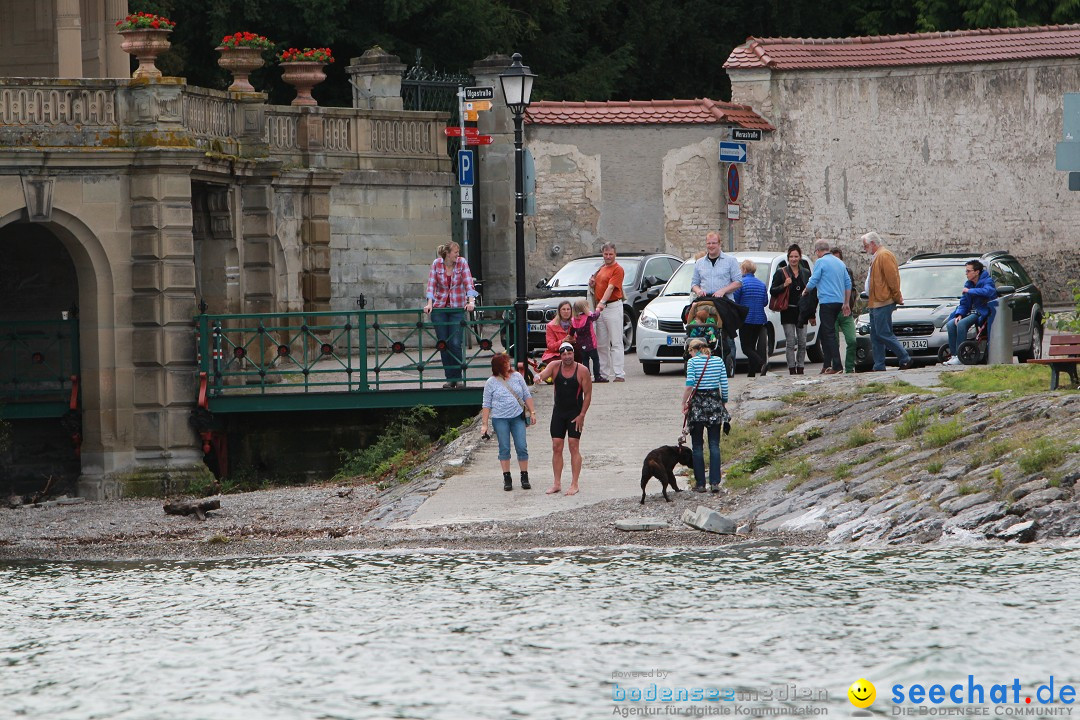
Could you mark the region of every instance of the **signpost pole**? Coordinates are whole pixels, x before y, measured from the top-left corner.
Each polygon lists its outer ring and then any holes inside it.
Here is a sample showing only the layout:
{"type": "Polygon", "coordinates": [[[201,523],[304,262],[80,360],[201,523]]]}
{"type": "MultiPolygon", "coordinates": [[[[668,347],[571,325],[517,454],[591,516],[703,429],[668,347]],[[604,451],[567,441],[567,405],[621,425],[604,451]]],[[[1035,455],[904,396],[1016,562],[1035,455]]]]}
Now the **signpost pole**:
{"type": "MultiPolygon", "coordinates": [[[[467,146],[465,132],[464,88],[460,85],[457,92],[459,108],[459,126],[461,133],[461,146],[463,150],[467,146]]],[[[469,221],[462,216],[461,220],[463,228],[463,249],[462,256],[466,259],[466,263],[470,261],[469,250],[469,221]]],[[[458,161],[461,162],[460,155],[458,161]]],[[[464,216],[465,212],[460,214],[464,216]]]]}

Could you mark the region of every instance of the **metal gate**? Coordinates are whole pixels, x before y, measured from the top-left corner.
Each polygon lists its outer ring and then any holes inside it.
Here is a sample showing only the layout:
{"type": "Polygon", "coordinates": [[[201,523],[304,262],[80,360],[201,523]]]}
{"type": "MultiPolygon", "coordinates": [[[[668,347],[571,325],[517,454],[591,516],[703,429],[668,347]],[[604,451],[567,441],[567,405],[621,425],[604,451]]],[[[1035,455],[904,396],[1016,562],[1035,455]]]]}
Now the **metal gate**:
{"type": "MultiPolygon", "coordinates": [[[[444,72],[423,67],[421,51],[417,50],[414,65],[407,70],[402,79],[401,90],[404,110],[446,112],[451,114],[446,126],[456,126],[460,124],[459,107],[457,95],[458,88],[472,85],[474,78],[467,73],[444,72]]],[[[461,221],[461,195],[456,189],[452,194],[451,214],[452,239],[464,247],[464,222],[468,223],[468,252],[466,258],[477,281],[482,281],[483,276],[478,217],[468,221],[461,221]]],[[[447,138],[447,153],[451,160],[456,178],[458,151],[461,147],[461,140],[457,138],[447,138]]],[[[474,164],[474,175],[478,184],[480,167],[474,164]]]]}

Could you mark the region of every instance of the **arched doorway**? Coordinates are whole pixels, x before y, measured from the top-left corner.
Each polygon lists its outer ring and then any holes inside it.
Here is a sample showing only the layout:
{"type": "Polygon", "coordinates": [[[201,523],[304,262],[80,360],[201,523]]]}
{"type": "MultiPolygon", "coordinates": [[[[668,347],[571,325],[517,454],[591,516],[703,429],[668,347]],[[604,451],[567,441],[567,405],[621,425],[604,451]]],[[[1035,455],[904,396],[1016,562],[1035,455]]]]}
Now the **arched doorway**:
{"type": "Polygon", "coordinates": [[[74,490],[80,471],[79,450],[82,423],[77,409],[71,410],[73,396],[77,400],[80,371],[78,319],[79,284],[75,263],[62,242],[46,225],[18,222],[0,227],[0,250],[5,260],[0,266],[0,416],[6,417],[7,441],[0,452],[0,492],[33,494],[49,486],[50,491],[74,490]]]}

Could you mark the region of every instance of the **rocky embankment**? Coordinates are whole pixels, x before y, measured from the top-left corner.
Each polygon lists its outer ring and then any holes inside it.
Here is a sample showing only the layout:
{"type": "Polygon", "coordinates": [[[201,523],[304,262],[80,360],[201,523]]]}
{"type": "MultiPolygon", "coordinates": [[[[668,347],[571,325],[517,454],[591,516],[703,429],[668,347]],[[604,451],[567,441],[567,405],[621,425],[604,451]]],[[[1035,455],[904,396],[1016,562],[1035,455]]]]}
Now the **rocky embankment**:
{"type": "Polygon", "coordinates": [[[736,403],[736,422],[732,434],[743,441],[730,444],[734,462],[725,457],[727,494],[721,510],[755,534],[773,532],[824,533],[830,543],[887,544],[999,540],[1021,542],[1080,536],[1080,503],[1074,494],[1080,473],[1080,394],[1073,392],[1020,394],[1009,391],[978,394],[954,391],[937,385],[939,373],[925,370],[902,374],[842,376],[813,379],[800,389],[762,384],[745,390],[736,403]],[[921,387],[903,382],[900,377],[920,378],[921,387]]]}

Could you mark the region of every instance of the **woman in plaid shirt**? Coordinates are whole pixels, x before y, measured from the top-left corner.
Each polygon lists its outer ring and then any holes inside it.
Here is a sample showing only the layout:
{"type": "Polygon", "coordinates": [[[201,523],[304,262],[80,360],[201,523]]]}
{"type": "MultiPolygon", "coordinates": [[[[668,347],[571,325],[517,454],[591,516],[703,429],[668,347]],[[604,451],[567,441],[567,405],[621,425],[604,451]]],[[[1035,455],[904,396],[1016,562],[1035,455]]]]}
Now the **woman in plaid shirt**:
{"type": "Polygon", "coordinates": [[[426,291],[427,302],[423,309],[425,313],[431,313],[431,320],[435,327],[437,340],[445,342],[445,348],[441,352],[441,359],[447,381],[443,388],[455,388],[462,381],[462,349],[464,313],[475,308],[474,298],[478,295],[474,287],[474,281],[467,261],[460,257],[460,246],[455,242],[438,246],[437,252],[440,257],[433,261],[429,274],[426,291]]]}

